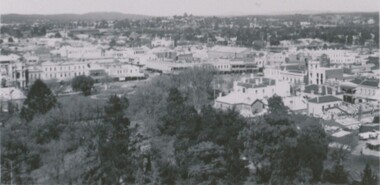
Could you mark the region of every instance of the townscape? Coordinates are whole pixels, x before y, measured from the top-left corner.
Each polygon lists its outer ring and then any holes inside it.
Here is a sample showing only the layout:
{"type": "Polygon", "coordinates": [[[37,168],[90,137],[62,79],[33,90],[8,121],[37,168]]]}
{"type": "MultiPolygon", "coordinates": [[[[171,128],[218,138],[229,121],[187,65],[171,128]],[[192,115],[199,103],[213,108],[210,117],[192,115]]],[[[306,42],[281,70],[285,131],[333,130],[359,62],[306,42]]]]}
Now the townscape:
{"type": "Polygon", "coordinates": [[[0,184],[208,184],[379,184],[380,131],[379,112],[380,105],[379,66],[379,13],[340,13],[234,16],[199,16],[188,14],[161,17],[113,13],[102,13],[51,15],[33,15],[5,14],[1,16],[0,57],[0,79],[1,165],[0,184]]]}

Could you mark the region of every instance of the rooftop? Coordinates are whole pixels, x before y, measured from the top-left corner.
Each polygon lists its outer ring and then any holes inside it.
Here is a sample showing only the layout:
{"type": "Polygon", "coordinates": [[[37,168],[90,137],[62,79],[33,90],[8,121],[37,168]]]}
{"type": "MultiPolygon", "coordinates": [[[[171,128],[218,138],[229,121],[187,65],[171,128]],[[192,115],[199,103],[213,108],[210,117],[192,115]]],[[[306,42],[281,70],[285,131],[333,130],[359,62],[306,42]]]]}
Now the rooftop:
{"type": "Polygon", "coordinates": [[[342,101],[342,100],[334,96],[323,96],[321,97],[317,97],[309,100],[309,104],[310,102],[313,103],[327,103],[331,102],[342,101]]]}
{"type": "Polygon", "coordinates": [[[377,79],[365,79],[365,78],[363,79],[357,78],[353,80],[350,82],[357,84],[357,85],[361,85],[373,87],[378,87],[379,83],[379,80],[377,79]]]}
{"type": "Polygon", "coordinates": [[[239,53],[249,50],[246,48],[242,47],[238,47],[222,46],[214,46],[214,47],[209,50],[212,51],[218,52],[233,53],[239,53]]]}

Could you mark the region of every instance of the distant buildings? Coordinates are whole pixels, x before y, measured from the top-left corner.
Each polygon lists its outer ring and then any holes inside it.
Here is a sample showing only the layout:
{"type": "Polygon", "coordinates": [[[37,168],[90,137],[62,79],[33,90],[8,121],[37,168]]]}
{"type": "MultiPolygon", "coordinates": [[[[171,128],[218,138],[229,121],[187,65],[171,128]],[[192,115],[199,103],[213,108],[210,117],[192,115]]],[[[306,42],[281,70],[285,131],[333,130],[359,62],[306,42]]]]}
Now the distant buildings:
{"type": "Polygon", "coordinates": [[[250,117],[256,116],[261,114],[266,111],[267,103],[267,99],[275,95],[279,96],[284,97],[290,96],[290,86],[288,82],[284,81],[277,81],[273,79],[258,77],[251,76],[250,78],[243,78],[240,80],[234,82],[233,89],[231,93],[225,96],[219,96],[215,101],[214,107],[220,109],[224,110],[231,109],[237,109],[243,116],[250,117]]]}
{"type": "Polygon", "coordinates": [[[174,40],[173,40],[170,38],[161,38],[155,37],[151,42],[151,46],[154,47],[174,47],[174,40]]]}

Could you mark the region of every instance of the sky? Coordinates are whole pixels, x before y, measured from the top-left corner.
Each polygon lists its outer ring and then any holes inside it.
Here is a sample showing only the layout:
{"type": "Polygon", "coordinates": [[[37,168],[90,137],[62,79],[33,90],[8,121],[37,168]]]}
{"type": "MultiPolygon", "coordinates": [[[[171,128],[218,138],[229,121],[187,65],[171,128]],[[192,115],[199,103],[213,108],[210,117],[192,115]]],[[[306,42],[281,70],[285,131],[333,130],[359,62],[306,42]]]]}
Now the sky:
{"type": "Polygon", "coordinates": [[[91,12],[116,12],[157,16],[164,16],[181,15],[185,13],[196,15],[223,15],[272,14],[300,12],[365,12],[374,11],[378,12],[380,8],[380,0],[0,0],[0,14],[10,13],[29,14],[49,14],[72,13],[81,14],[91,12]]]}

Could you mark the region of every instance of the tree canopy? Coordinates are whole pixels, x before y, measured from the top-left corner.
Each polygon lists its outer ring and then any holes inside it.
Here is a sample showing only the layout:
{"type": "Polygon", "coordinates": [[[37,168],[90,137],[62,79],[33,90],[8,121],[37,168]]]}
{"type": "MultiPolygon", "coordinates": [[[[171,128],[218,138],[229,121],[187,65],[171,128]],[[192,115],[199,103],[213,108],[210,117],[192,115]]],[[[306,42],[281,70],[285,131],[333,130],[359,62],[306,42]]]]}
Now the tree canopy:
{"type": "Polygon", "coordinates": [[[91,91],[93,87],[94,83],[94,81],[91,77],[82,75],[74,78],[71,83],[72,83],[72,89],[76,91],[82,91],[85,96],[91,95],[91,91]]]}
{"type": "Polygon", "coordinates": [[[31,87],[27,96],[27,98],[24,102],[24,104],[21,110],[21,114],[20,114],[22,118],[28,121],[32,120],[35,114],[40,113],[40,114],[44,114],[54,107],[55,106],[57,102],[56,98],[49,88],[48,88],[44,82],[38,79],[34,83],[31,87]]]}

